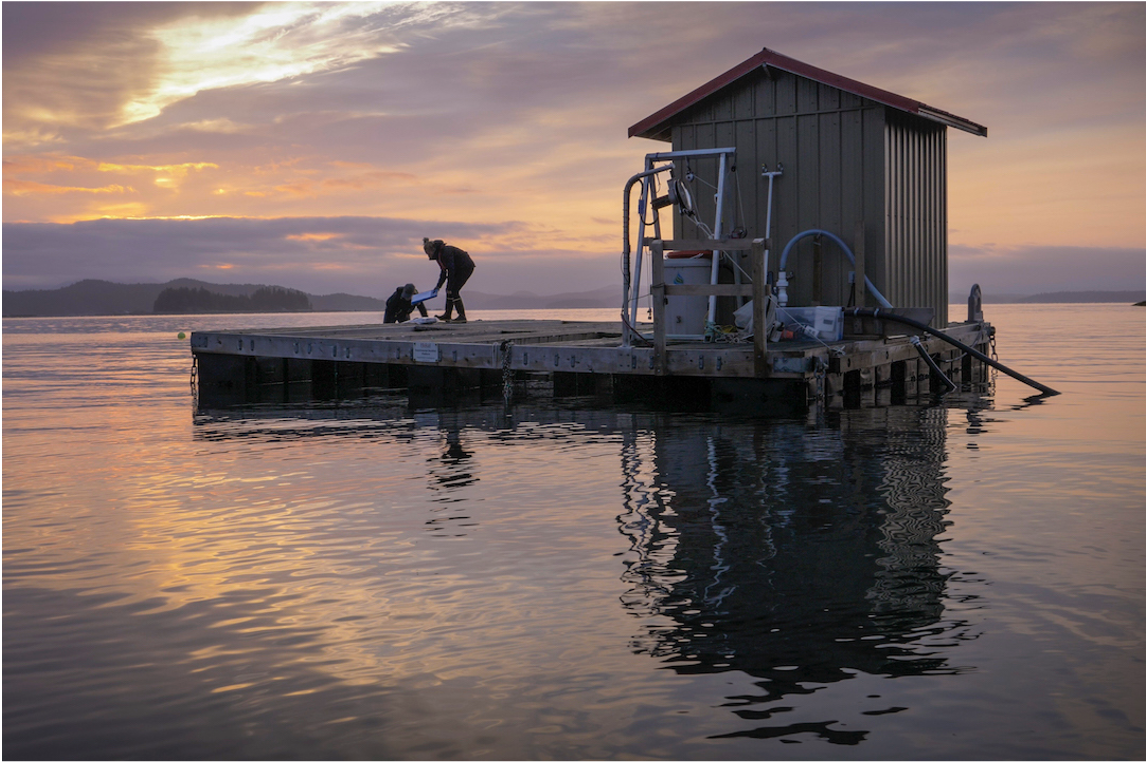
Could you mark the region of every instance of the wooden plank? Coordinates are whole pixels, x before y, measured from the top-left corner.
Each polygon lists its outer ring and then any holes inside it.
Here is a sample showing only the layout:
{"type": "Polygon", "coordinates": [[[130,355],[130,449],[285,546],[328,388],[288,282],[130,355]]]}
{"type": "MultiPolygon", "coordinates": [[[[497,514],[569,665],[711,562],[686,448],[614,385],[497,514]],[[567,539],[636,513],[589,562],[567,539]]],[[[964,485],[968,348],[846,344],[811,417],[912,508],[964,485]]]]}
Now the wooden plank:
{"type": "Polygon", "coordinates": [[[638,374],[650,375],[653,352],[647,348],[619,347],[560,347],[528,345],[510,346],[510,369],[515,370],[539,372],[638,374]]]}
{"type": "Polygon", "coordinates": [[[709,251],[713,250],[732,251],[748,251],[752,249],[753,241],[748,239],[674,239],[661,241],[663,251],[692,250],[698,250],[709,251]]]}
{"type": "Polygon", "coordinates": [[[588,331],[542,335],[524,335],[520,336],[508,335],[494,338],[490,341],[510,341],[516,344],[553,344],[579,342],[596,341],[604,339],[613,339],[620,343],[620,332],[614,333],[605,333],[593,330],[588,331]]]}
{"type": "Polygon", "coordinates": [[[654,240],[651,244],[651,297],[654,327],[655,371],[659,374],[664,374],[666,366],[666,321],[665,312],[666,300],[664,276],[663,240],[654,240]]]}
{"type": "Polygon", "coordinates": [[[752,297],[752,286],[748,284],[707,284],[683,285],[665,284],[664,289],[665,296],[741,296],[752,297]]]}
{"type": "Polygon", "coordinates": [[[767,280],[768,264],[766,257],[764,239],[758,238],[753,240],[751,271],[753,298],[754,342],[753,352],[754,364],[754,375],[759,378],[765,378],[769,371],[767,359],[767,331],[766,320],[767,280]]]}
{"type": "Polygon", "coordinates": [[[708,348],[704,345],[695,344],[686,349],[672,348],[668,350],[666,361],[667,372],[674,376],[695,376],[715,378],[750,378],[755,376],[752,348],[747,345],[731,347],[727,349],[716,349],[708,348]]]}
{"type": "MultiPolygon", "coordinates": [[[[510,368],[514,370],[553,373],[590,373],[632,375],[657,375],[656,350],[648,348],[612,348],[514,346],[510,348],[511,354],[510,368]]],[[[755,373],[751,348],[747,346],[714,347],[710,345],[695,343],[685,348],[669,347],[664,354],[667,371],[673,375],[712,377],[753,377],[755,373]]]]}

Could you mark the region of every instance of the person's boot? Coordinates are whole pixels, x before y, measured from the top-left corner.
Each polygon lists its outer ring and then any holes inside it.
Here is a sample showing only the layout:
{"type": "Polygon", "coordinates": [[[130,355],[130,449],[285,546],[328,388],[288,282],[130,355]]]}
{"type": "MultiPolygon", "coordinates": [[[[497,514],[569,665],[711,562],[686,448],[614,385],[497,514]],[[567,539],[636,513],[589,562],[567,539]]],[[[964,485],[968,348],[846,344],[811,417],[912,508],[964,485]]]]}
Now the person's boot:
{"type": "Polygon", "coordinates": [[[437,316],[438,320],[449,323],[450,322],[454,304],[454,300],[447,298],[445,310],[444,314],[437,316]]]}
{"type": "Polygon", "coordinates": [[[465,314],[465,311],[463,303],[460,297],[455,300],[455,306],[457,310],[457,317],[451,322],[458,323],[466,323],[467,321],[465,314]]]}

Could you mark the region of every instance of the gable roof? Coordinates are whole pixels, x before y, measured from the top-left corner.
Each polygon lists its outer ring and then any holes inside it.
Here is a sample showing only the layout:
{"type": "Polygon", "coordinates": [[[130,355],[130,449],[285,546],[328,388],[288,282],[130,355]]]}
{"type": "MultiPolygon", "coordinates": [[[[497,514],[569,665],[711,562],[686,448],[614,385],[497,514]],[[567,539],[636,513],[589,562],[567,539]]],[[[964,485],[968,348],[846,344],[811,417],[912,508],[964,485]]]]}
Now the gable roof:
{"type": "Polygon", "coordinates": [[[671,119],[700,101],[760,67],[771,67],[810,79],[868,99],[890,107],[977,135],[987,137],[987,127],[912,99],[818,68],[763,47],[761,52],[741,63],[629,128],[629,137],[637,136],[663,140],[671,119]]]}

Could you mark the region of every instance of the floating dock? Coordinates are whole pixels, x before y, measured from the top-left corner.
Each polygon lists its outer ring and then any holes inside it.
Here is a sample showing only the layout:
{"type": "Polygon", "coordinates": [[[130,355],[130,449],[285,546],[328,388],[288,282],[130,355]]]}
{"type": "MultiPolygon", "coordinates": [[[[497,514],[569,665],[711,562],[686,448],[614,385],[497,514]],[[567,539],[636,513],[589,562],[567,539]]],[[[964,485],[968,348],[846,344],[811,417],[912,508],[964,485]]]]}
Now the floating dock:
{"type": "MultiPolygon", "coordinates": [[[[833,408],[904,404],[947,387],[902,328],[868,318],[848,318],[845,325],[875,333],[852,335],[839,342],[789,341],[768,344],[762,374],[753,343],[666,341],[664,346],[623,346],[621,323],[544,320],[474,321],[468,323],[400,324],[194,332],[190,340],[196,364],[200,407],[210,408],[317,400],[348,400],[399,389],[443,401],[471,393],[504,394],[531,380],[557,397],[595,395],[621,402],[636,401],[752,413],[795,411],[817,403],[833,408]]],[[[955,384],[985,383],[987,366],[936,337],[915,337],[940,372],[955,384]]],[[[993,328],[982,321],[949,326],[943,333],[987,353],[993,328]]]]}
{"type": "Polygon", "coordinates": [[[736,334],[716,333],[707,339],[675,337],[667,332],[666,306],[670,297],[750,299],[756,326],[769,325],[765,305],[769,303],[766,240],[727,240],[653,241],[651,262],[652,326],[631,326],[620,319],[616,322],[529,320],[416,323],[199,332],[192,333],[190,343],[195,361],[199,406],[209,408],[319,400],[348,400],[399,389],[441,404],[476,391],[498,392],[508,399],[523,385],[544,386],[556,397],[595,395],[621,402],[638,401],[680,409],[707,409],[760,414],[796,412],[816,403],[835,408],[904,403],[961,384],[984,383],[988,367],[973,356],[974,352],[987,362],[994,330],[971,305],[968,321],[932,333],[894,321],[893,309],[877,315],[845,312],[842,340],[768,341],[765,329],[739,341],[736,334]],[[752,283],[677,285],[665,283],[664,252],[701,247],[751,251],[752,283]],[[945,337],[973,349],[971,354],[950,343],[945,337]]]}

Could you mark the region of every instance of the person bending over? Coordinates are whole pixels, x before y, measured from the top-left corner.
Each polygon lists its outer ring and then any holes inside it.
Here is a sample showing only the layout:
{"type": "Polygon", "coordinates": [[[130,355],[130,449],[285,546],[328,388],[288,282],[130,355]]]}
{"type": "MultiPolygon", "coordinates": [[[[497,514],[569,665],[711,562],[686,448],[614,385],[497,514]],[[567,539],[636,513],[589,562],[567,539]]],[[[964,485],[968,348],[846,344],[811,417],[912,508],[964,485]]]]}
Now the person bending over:
{"type": "Polygon", "coordinates": [[[416,307],[420,312],[422,317],[428,317],[428,311],[422,302],[414,306],[411,301],[416,292],[415,286],[411,283],[397,289],[387,300],[385,308],[384,323],[399,323],[408,321],[411,317],[413,311],[416,307]]]}
{"type": "Polygon", "coordinates": [[[440,276],[434,291],[438,291],[446,283],[446,304],[444,314],[436,317],[445,322],[467,323],[465,309],[459,292],[475,270],[474,262],[467,252],[459,248],[446,244],[441,240],[431,240],[424,237],[423,242],[424,250],[430,260],[436,261],[440,268],[440,276]],[[457,317],[452,320],[452,312],[457,309],[457,317]]]}

